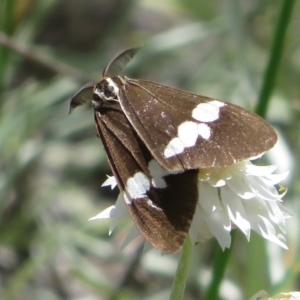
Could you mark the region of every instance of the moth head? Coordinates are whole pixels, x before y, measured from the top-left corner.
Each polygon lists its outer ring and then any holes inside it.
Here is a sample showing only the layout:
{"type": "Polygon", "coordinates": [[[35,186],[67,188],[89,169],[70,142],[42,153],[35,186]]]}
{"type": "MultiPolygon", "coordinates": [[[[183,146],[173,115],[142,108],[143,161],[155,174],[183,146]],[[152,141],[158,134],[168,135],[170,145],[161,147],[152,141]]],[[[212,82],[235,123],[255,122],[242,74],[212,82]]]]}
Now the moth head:
{"type": "Polygon", "coordinates": [[[118,101],[119,88],[111,78],[103,78],[94,88],[94,89],[92,97],[92,104],[95,108],[96,105],[98,108],[99,104],[101,106],[107,101],[118,101]]]}

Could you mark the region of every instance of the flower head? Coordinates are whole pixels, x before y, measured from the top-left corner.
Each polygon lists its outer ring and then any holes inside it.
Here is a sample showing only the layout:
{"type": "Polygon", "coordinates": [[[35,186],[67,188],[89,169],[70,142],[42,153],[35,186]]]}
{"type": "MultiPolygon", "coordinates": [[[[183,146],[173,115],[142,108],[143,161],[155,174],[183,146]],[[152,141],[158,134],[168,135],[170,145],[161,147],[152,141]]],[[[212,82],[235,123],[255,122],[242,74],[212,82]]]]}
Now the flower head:
{"type": "Polygon", "coordinates": [[[288,173],[280,174],[272,174],[275,170],[277,166],[255,166],[249,161],[244,161],[227,167],[219,168],[203,169],[199,171],[199,202],[193,222],[191,230],[198,233],[198,239],[205,239],[211,236],[215,236],[222,248],[229,248],[231,240],[230,236],[230,232],[233,227],[238,227],[245,235],[248,240],[250,239],[250,233],[252,229],[265,238],[276,243],[282,247],[287,248],[284,236],[285,219],[291,216],[281,204],[281,200],[284,194],[279,194],[274,185],[285,179],[288,173]]]}

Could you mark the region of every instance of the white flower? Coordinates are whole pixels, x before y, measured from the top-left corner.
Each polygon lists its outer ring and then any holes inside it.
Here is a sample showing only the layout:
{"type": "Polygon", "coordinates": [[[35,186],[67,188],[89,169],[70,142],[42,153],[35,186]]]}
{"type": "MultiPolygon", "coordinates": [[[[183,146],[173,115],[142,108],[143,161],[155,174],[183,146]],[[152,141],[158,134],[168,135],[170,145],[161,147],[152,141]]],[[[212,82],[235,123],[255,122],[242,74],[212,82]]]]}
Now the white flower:
{"type": "Polygon", "coordinates": [[[287,248],[285,239],[283,235],[285,227],[285,219],[291,216],[281,204],[281,199],[285,194],[280,195],[274,186],[287,177],[288,173],[280,174],[272,174],[275,170],[277,166],[255,166],[249,161],[244,161],[227,167],[219,168],[202,169],[199,173],[199,203],[191,228],[192,237],[194,240],[197,233],[197,240],[204,240],[212,236],[215,236],[222,248],[229,248],[231,241],[230,232],[233,226],[239,228],[245,235],[248,240],[250,239],[250,231],[254,230],[264,238],[276,243],[282,247],[287,248]]]}
{"type": "Polygon", "coordinates": [[[249,300],[300,300],[300,292],[296,292],[280,293],[275,295],[271,297],[270,298],[266,291],[260,291],[251,297],[249,300]]]}
{"type": "MultiPolygon", "coordinates": [[[[231,241],[230,231],[234,228],[238,227],[245,235],[249,241],[251,229],[255,231],[263,237],[287,249],[286,242],[284,237],[285,229],[285,220],[291,216],[282,205],[281,200],[285,193],[279,194],[277,190],[274,186],[287,177],[288,173],[280,174],[272,174],[275,170],[277,166],[255,166],[249,161],[243,161],[227,167],[219,168],[200,169],[198,177],[199,200],[190,230],[190,235],[193,241],[205,240],[214,236],[218,241],[220,245],[223,249],[230,247],[231,241]]],[[[119,219],[128,213],[125,202],[120,194],[115,205],[108,208],[98,215],[90,219],[93,220],[107,218],[111,219],[110,234],[119,219]]],[[[114,177],[109,177],[103,185],[109,185],[113,188],[116,184],[114,177]]],[[[136,237],[136,229],[131,235],[132,239],[136,237]]],[[[126,244],[131,240],[128,236],[126,244]]]]}

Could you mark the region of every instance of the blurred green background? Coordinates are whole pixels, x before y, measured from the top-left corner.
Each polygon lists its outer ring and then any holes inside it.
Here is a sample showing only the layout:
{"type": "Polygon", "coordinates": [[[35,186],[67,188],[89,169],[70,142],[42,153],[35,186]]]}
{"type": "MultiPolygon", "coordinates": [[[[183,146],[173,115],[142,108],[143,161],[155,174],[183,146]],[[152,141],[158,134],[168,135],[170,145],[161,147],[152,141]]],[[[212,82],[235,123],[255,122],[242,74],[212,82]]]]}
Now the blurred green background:
{"type": "MultiPolygon", "coordinates": [[[[125,70],[128,77],[147,79],[237,104],[251,110],[255,110],[282,1],[276,0],[254,1],[156,0],[64,0],[0,0],[0,275],[0,299],[42,299],[48,300],[71,299],[167,299],[177,263],[177,255],[162,256],[155,250],[142,254],[142,241],[138,239],[122,251],[121,245],[129,230],[129,220],[124,220],[115,230],[112,236],[108,237],[109,221],[88,221],[88,219],[114,203],[119,192],[100,187],[107,175],[111,175],[100,140],[96,138],[92,109],[88,104],[68,115],[69,100],[81,85],[91,80],[99,81],[104,66],[121,50],[142,44],[146,45],[125,70]]],[[[279,133],[280,140],[276,148],[266,157],[265,162],[279,165],[278,172],[291,171],[288,179],[284,184],[289,188],[284,203],[294,216],[287,224],[288,251],[266,242],[252,232],[250,243],[238,232],[220,294],[220,299],[246,299],[263,288],[269,292],[300,290],[299,222],[300,208],[299,156],[300,102],[300,4],[298,0],[295,7],[285,42],[285,48],[273,92],[267,118],[279,133]]],[[[212,240],[195,248],[185,299],[201,299],[209,282],[217,244],[212,240]]]]}

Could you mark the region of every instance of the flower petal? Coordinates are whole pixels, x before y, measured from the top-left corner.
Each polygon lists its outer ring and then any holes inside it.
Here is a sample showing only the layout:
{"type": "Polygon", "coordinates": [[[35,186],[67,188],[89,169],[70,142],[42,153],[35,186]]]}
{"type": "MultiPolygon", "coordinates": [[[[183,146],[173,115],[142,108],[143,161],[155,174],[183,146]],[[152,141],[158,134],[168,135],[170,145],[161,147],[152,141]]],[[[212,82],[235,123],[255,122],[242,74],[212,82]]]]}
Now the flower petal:
{"type": "Polygon", "coordinates": [[[89,219],[89,221],[92,221],[98,219],[105,219],[110,218],[113,210],[115,210],[115,206],[113,206],[115,205],[111,206],[107,208],[95,216],[89,219]]]}
{"type": "Polygon", "coordinates": [[[218,241],[223,250],[230,247],[231,241],[230,231],[231,229],[231,223],[228,215],[226,211],[222,210],[224,211],[216,211],[210,214],[206,214],[205,217],[205,222],[208,228],[212,233],[218,241]]]}
{"type": "Polygon", "coordinates": [[[247,215],[243,206],[240,198],[229,190],[225,188],[222,191],[222,200],[224,204],[228,211],[230,219],[236,224],[245,235],[248,241],[249,241],[250,237],[251,226],[249,221],[247,219],[247,215]]]}
{"type": "Polygon", "coordinates": [[[209,214],[210,213],[216,210],[222,210],[218,196],[218,190],[210,185],[206,182],[201,182],[198,184],[199,194],[199,199],[200,205],[205,212],[209,214]]]}
{"type": "Polygon", "coordinates": [[[250,186],[248,181],[246,181],[244,176],[240,176],[236,177],[236,176],[232,178],[232,180],[227,181],[227,185],[232,189],[232,191],[242,198],[245,199],[250,199],[256,196],[256,194],[250,186]]]}
{"type": "Polygon", "coordinates": [[[266,176],[272,174],[277,168],[277,166],[276,165],[262,166],[258,166],[251,163],[247,163],[245,166],[246,174],[248,174],[254,176],[266,176]]]}
{"type": "Polygon", "coordinates": [[[191,239],[191,242],[194,243],[198,240],[198,238],[201,240],[206,240],[207,238],[198,237],[198,234],[200,229],[204,224],[204,214],[199,204],[196,207],[196,211],[189,230],[189,234],[191,239]]]}
{"type": "Polygon", "coordinates": [[[102,187],[107,186],[111,185],[109,186],[111,186],[111,190],[112,190],[116,187],[117,183],[115,178],[114,176],[110,176],[106,175],[108,177],[104,183],[103,182],[102,187]]]}
{"type": "Polygon", "coordinates": [[[286,179],[289,173],[290,172],[284,172],[286,173],[278,174],[271,174],[267,176],[267,177],[263,179],[265,183],[267,183],[269,185],[275,185],[282,181],[286,179]]]}
{"type": "Polygon", "coordinates": [[[266,218],[262,216],[258,216],[261,218],[258,218],[258,222],[257,226],[254,226],[253,229],[254,230],[258,233],[264,238],[269,240],[277,244],[283,248],[286,249],[288,249],[285,238],[281,234],[277,234],[275,229],[271,222],[266,218]]]}
{"type": "Polygon", "coordinates": [[[131,230],[130,231],[123,242],[121,248],[121,250],[124,250],[128,245],[129,244],[139,236],[141,235],[141,233],[137,227],[136,226],[132,226],[131,230]]]}

